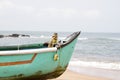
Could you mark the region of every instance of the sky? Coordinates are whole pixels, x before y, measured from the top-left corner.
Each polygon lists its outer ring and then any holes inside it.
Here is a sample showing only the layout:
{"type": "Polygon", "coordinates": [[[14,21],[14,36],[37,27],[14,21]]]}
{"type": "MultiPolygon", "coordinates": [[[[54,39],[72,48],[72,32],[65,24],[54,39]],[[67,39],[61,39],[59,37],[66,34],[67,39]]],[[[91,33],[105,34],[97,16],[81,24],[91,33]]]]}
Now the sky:
{"type": "Polygon", "coordinates": [[[120,0],[0,0],[0,31],[4,30],[9,31],[51,31],[62,31],[69,32],[74,31],[93,32],[120,32],[120,0]]]}

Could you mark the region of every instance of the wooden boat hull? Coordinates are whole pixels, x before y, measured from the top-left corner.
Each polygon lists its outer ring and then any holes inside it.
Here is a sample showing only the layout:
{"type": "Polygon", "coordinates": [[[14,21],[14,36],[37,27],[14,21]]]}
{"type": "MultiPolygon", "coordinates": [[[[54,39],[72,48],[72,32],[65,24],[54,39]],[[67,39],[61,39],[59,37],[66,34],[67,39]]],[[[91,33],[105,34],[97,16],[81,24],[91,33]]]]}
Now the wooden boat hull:
{"type": "Polygon", "coordinates": [[[2,55],[0,57],[0,80],[43,80],[48,79],[55,78],[61,75],[66,69],[68,65],[74,49],[77,39],[77,38],[80,33],[80,32],[78,33],[73,37],[74,38],[65,43],[60,45],[60,46],[57,47],[57,51],[45,52],[35,53],[33,52],[29,54],[18,54],[2,55]]]}

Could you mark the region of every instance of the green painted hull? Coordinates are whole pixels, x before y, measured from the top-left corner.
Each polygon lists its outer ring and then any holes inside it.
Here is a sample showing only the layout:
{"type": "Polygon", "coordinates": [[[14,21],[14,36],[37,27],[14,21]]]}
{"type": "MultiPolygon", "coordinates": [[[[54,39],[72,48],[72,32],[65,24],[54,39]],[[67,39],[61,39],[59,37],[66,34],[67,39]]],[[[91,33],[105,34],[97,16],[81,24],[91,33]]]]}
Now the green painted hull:
{"type": "MultiPolygon", "coordinates": [[[[57,46],[57,51],[53,52],[34,53],[30,54],[22,54],[8,55],[4,55],[0,56],[0,80],[38,80],[36,79],[40,80],[43,80],[48,79],[55,78],[61,75],[66,69],[69,63],[71,57],[74,50],[75,45],[77,40],[77,38],[80,33],[78,32],[77,32],[74,37],[67,42],[63,44],[61,44],[58,48],[57,46]],[[58,60],[54,60],[54,58],[57,53],[59,59],[58,60]]],[[[40,45],[34,44],[40,47],[31,46],[27,47],[24,47],[26,46],[21,47],[21,51],[23,49],[40,48],[44,48],[44,46],[39,44],[40,45]]],[[[16,50],[16,47],[3,47],[0,49],[1,51],[4,50],[16,50]]]]}

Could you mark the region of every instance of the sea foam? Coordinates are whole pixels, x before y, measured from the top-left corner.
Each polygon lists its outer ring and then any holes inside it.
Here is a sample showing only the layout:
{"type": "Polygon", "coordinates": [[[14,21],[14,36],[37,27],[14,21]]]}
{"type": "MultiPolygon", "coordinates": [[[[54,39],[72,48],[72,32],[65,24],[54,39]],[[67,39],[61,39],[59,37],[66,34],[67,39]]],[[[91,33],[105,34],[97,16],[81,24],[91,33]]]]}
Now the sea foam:
{"type": "Polygon", "coordinates": [[[78,40],[87,40],[89,38],[86,37],[82,37],[84,38],[78,38],[78,40]]]}
{"type": "Polygon", "coordinates": [[[101,62],[97,62],[93,61],[95,62],[90,61],[92,62],[87,61],[89,62],[85,61],[70,61],[70,64],[68,65],[73,66],[78,66],[91,67],[98,68],[107,69],[116,70],[120,70],[120,63],[116,63],[118,62],[114,63],[101,62]]]}

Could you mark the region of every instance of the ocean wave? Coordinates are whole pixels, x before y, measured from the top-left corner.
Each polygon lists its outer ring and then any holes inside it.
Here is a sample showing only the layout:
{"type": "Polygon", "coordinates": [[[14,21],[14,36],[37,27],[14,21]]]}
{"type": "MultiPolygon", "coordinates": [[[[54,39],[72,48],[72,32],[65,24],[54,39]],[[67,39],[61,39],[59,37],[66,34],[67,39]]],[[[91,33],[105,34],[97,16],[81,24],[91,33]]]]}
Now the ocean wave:
{"type": "Polygon", "coordinates": [[[40,39],[50,39],[52,37],[42,35],[40,36],[30,36],[30,38],[32,38],[35,39],[33,38],[40,39]]]}
{"type": "Polygon", "coordinates": [[[120,70],[120,63],[115,62],[117,63],[112,62],[114,63],[110,62],[112,63],[102,62],[97,62],[93,61],[95,62],[90,61],[92,62],[87,61],[89,62],[85,61],[70,61],[70,64],[68,65],[73,66],[78,66],[91,67],[98,68],[107,69],[116,70],[120,70]]]}
{"type": "Polygon", "coordinates": [[[114,38],[110,37],[112,38],[107,37],[109,38],[95,38],[93,39],[104,40],[118,40],[119,42],[120,38],[114,38]]]}
{"type": "Polygon", "coordinates": [[[89,38],[86,37],[82,37],[84,38],[78,38],[78,40],[87,40],[89,38]]]}
{"type": "Polygon", "coordinates": [[[111,40],[118,40],[119,42],[120,38],[108,38],[111,40]]]}
{"type": "MultiPolygon", "coordinates": [[[[78,38],[78,40],[87,40],[89,38],[86,37],[82,37],[84,38],[78,38]]],[[[62,40],[66,39],[66,37],[57,37],[61,40],[62,40]]]]}

